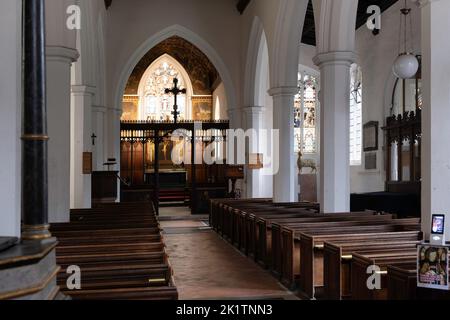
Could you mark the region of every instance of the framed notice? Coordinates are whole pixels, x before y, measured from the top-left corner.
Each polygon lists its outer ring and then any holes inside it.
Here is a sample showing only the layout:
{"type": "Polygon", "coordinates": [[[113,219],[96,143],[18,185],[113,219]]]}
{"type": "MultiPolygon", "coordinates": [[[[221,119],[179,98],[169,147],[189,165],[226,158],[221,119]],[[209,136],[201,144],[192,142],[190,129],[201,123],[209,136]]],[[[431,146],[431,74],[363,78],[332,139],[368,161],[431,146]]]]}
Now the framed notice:
{"type": "Polygon", "coordinates": [[[84,152],[83,155],[83,164],[82,162],[83,169],[82,167],[83,174],[87,175],[92,174],[92,156],[92,152],[84,152]]]}
{"type": "Polygon", "coordinates": [[[376,121],[372,121],[367,123],[366,123],[363,128],[363,148],[364,152],[373,151],[379,150],[378,149],[378,127],[379,123],[376,121]]]}
{"type": "Polygon", "coordinates": [[[418,245],[418,266],[417,287],[442,290],[450,290],[449,281],[449,276],[448,272],[449,268],[449,264],[448,260],[449,256],[449,248],[445,246],[431,245],[418,245]]]}
{"type": "Polygon", "coordinates": [[[249,161],[248,168],[252,170],[262,169],[264,168],[263,159],[263,154],[259,154],[259,153],[257,154],[250,154],[249,157],[249,161]]]}

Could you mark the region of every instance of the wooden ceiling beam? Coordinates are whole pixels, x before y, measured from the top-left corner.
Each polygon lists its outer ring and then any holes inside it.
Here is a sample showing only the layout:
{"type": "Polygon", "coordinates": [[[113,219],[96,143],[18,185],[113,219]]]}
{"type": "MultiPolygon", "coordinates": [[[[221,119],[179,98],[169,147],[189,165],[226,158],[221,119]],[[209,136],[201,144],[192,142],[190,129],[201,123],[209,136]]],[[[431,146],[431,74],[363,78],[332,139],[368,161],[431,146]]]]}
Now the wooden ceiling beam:
{"type": "Polygon", "coordinates": [[[250,4],[251,0],[239,0],[236,7],[237,7],[237,9],[241,15],[242,15],[249,4],[250,4]]]}
{"type": "Polygon", "coordinates": [[[111,5],[112,3],[112,0],[104,0],[105,4],[106,11],[111,5]]]}

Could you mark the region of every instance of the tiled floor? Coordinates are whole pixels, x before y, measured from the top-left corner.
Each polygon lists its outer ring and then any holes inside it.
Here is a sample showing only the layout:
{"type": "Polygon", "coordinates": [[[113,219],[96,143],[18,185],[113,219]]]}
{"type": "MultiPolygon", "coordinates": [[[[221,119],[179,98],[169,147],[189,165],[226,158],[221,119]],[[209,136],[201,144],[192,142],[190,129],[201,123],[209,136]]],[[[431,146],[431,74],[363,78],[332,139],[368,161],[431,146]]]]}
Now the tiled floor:
{"type": "Polygon", "coordinates": [[[159,213],[161,217],[184,217],[189,216],[191,215],[190,208],[188,207],[160,207],[159,209],[159,213]]]}
{"type": "Polygon", "coordinates": [[[183,233],[184,227],[198,225],[199,221],[183,222],[168,224],[162,221],[162,225],[166,232],[165,239],[170,261],[174,270],[175,282],[182,300],[202,299],[296,299],[294,295],[288,291],[266,271],[236,250],[211,230],[190,228],[190,232],[183,233]],[[179,225],[181,233],[173,232],[179,225]]]}

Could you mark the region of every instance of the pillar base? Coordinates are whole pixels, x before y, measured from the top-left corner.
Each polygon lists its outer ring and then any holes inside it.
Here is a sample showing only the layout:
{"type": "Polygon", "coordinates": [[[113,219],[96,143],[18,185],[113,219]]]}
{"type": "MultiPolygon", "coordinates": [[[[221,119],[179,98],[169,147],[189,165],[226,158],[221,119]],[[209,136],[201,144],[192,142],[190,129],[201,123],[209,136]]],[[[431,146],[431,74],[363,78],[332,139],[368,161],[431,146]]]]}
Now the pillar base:
{"type": "Polygon", "coordinates": [[[49,230],[50,226],[50,225],[46,224],[44,225],[23,225],[22,228],[22,234],[21,236],[22,240],[42,240],[51,238],[51,234],[49,230]]]}

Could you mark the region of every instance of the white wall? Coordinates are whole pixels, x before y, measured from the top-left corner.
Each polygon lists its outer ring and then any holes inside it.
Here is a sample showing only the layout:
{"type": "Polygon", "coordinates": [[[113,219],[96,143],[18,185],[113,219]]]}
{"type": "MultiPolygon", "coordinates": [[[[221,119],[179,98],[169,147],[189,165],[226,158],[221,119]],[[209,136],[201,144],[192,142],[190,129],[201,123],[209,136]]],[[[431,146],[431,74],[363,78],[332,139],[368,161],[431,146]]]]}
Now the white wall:
{"type": "Polygon", "coordinates": [[[20,143],[21,127],[21,58],[22,54],[21,45],[21,22],[22,10],[21,1],[13,0],[2,0],[0,3],[0,41],[3,45],[0,48],[0,128],[0,144],[2,147],[2,155],[0,158],[0,200],[1,205],[0,220],[0,236],[20,236],[21,167],[20,143]]]}
{"type": "MultiPolygon", "coordinates": [[[[363,91],[362,96],[363,120],[363,124],[372,121],[378,121],[380,126],[379,133],[379,149],[377,153],[377,170],[364,170],[364,152],[362,166],[355,166],[351,168],[351,192],[356,193],[384,191],[385,172],[384,155],[383,149],[384,145],[384,135],[381,128],[385,123],[385,118],[389,115],[389,111],[395,78],[392,72],[392,66],[398,54],[399,26],[400,8],[404,6],[404,1],[400,1],[394,5],[382,14],[382,28],[379,35],[374,36],[370,30],[364,26],[357,30],[356,37],[356,46],[359,57],[358,64],[362,67],[363,77],[363,91]]],[[[408,3],[412,10],[414,43],[415,53],[420,53],[420,32],[421,28],[420,19],[420,9],[412,3],[408,3]]]]}
{"type": "Polygon", "coordinates": [[[300,52],[299,59],[299,65],[301,66],[305,66],[311,69],[316,70],[316,72],[320,72],[319,68],[314,64],[313,59],[317,54],[316,47],[314,46],[301,43],[299,47],[300,52]]]}

